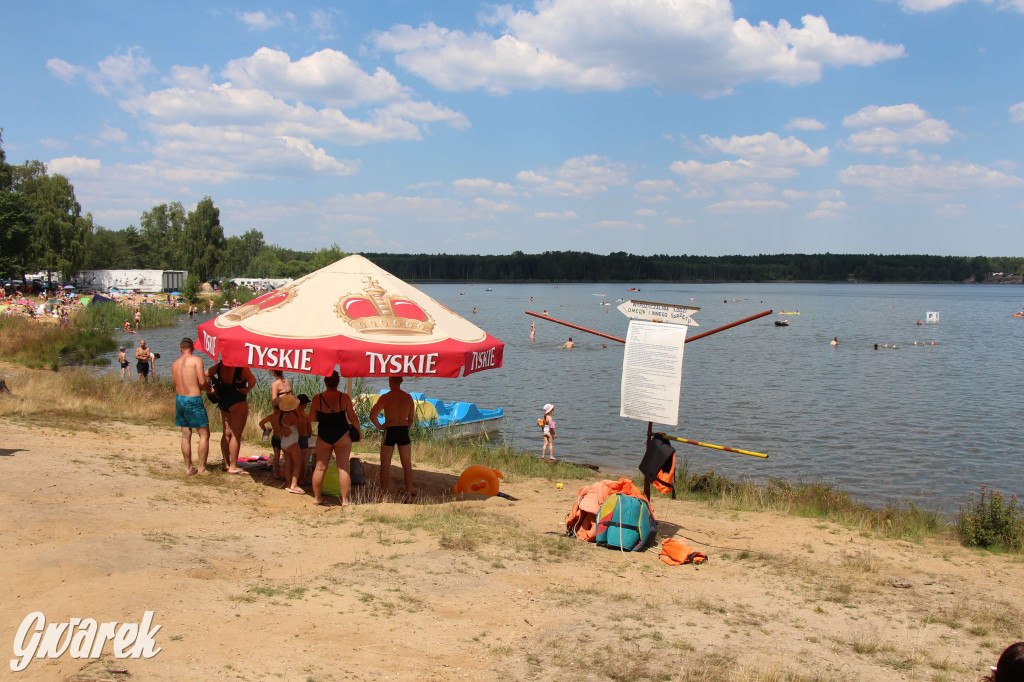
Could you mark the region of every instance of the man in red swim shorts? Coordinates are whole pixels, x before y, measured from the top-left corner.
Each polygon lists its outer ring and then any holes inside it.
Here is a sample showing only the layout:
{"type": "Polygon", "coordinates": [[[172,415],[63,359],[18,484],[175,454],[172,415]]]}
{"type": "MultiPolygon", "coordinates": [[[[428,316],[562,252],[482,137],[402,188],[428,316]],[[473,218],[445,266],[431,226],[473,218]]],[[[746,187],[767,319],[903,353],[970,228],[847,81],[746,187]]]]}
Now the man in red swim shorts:
{"type": "Polygon", "coordinates": [[[384,432],[380,452],[380,485],[382,492],[386,495],[389,489],[390,466],[395,445],[397,446],[403,470],[406,494],[405,501],[410,503],[413,496],[412,479],[410,427],[415,421],[415,402],[409,394],[401,389],[402,377],[394,376],[389,378],[390,391],[379,398],[370,413],[370,422],[384,432]],[[379,424],[377,415],[384,412],[384,425],[379,424]]]}

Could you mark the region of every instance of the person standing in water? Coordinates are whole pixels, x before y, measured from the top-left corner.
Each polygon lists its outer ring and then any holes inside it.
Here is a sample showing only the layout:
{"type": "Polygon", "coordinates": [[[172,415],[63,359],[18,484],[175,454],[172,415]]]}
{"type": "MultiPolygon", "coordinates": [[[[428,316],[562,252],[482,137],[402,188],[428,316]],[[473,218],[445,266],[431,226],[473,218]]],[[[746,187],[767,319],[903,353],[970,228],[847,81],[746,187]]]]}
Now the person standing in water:
{"type": "Polygon", "coordinates": [[[135,355],[137,362],[136,371],[137,369],[137,382],[141,382],[144,378],[148,384],[148,377],[150,366],[151,352],[147,345],[145,339],[141,339],[139,346],[135,351],[135,355]]]}
{"type": "Polygon", "coordinates": [[[533,341],[535,340],[535,323],[531,323],[530,340],[533,341]]]}
{"type": "Polygon", "coordinates": [[[553,415],[555,406],[549,403],[543,406],[544,414],[542,421],[542,425],[544,442],[542,448],[542,454],[540,459],[545,459],[545,453],[548,453],[552,462],[556,461],[553,452],[553,444],[556,437],[556,427],[553,415]]]}
{"type": "Polygon", "coordinates": [[[121,368],[121,380],[124,381],[127,373],[127,381],[130,383],[132,378],[131,376],[130,363],[127,359],[126,354],[126,350],[124,346],[120,346],[118,357],[118,361],[121,368]]]}

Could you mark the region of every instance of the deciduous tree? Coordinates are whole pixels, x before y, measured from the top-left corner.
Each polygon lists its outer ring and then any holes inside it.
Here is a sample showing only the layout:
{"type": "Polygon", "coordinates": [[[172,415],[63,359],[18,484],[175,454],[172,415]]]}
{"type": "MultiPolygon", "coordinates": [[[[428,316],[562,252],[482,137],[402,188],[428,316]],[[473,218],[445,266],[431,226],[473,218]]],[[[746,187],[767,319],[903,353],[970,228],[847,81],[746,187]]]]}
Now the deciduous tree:
{"type": "Polygon", "coordinates": [[[203,282],[208,281],[219,273],[225,254],[225,237],[219,219],[219,210],[208,195],[200,201],[194,210],[189,213],[182,236],[181,251],[184,257],[184,265],[190,274],[195,273],[203,282]]]}

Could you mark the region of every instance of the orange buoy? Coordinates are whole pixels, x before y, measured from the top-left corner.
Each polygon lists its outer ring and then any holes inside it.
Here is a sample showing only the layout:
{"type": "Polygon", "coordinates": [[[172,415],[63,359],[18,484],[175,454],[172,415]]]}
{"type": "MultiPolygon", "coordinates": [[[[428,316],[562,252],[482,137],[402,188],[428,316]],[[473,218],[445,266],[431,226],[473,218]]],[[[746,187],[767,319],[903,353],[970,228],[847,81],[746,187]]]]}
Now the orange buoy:
{"type": "Polygon", "coordinates": [[[481,465],[473,465],[462,472],[454,489],[454,493],[469,493],[487,495],[498,495],[500,487],[499,479],[504,479],[500,471],[481,465]]]}

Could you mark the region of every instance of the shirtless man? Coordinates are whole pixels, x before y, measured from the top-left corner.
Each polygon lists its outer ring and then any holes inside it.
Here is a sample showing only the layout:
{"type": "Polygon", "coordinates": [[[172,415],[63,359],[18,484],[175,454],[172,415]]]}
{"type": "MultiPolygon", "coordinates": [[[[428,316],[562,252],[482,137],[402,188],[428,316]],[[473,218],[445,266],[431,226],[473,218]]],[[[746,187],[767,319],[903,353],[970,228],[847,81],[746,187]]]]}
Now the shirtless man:
{"type": "Polygon", "coordinates": [[[569,337],[568,341],[560,346],[560,347],[567,348],[573,348],[575,347],[575,343],[573,341],[572,337],[569,337]]]}
{"type": "Polygon", "coordinates": [[[181,450],[184,460],[187,475],[207,475],[207,462],[209,450],[210,431],[207,414],[200,391],[212,391],[204,373],[202,360],[193,354],[193,341],[188,337],[182,339],[179,346],[182,356],[172,363],[172,379],[176,394],[176,409],[175,422],[181,429],[181,450]],[[197,430],[199,435],[198,458],[198,470],[192,463],[191,437],[193,428],[197,430]]]}
{"type": "Polygon", "coordinates": [[[370,422],[383,432],[383,436],[380,451],[380,489],[386,495],[389,488],[389,475],[394,448],[397,444],[404,475],[404,483],[406,492],[405,501],[411,503],[413,492],[411,457],[411,443],[409,430],[415,419],[415,402],[409,394],[401,390],[402,377],[392,376],[389,380],[390,391],[379,398],[370,413],[370,422]],[[383,425],[379,424],[377,417],[383,410],[385,419],[383,425]]]}
{"type": "Polygon", "coordinates": [[[151,351],[147,346],[145,340],[141,338],[139,347],[135,351],[135,355],[137,362],[137,384],[144,379],[148,382],[148,376],[150,367],[151,351]]]}
{"type": "Polygon", "coordinates": [[[124,381],[127,373],[127,378],[130,384],[131,376],[130,363],[126,356],[126,350],[124,346],[120,346],[118,357],[118,361],[121,368],[121,380],[124,381]]]}
{"type": "Polygon", "coordinates": [[[137,332],[141,327],[141,314],[140,310],[136,310],[134,316],[135,326],[137,332]]]}

